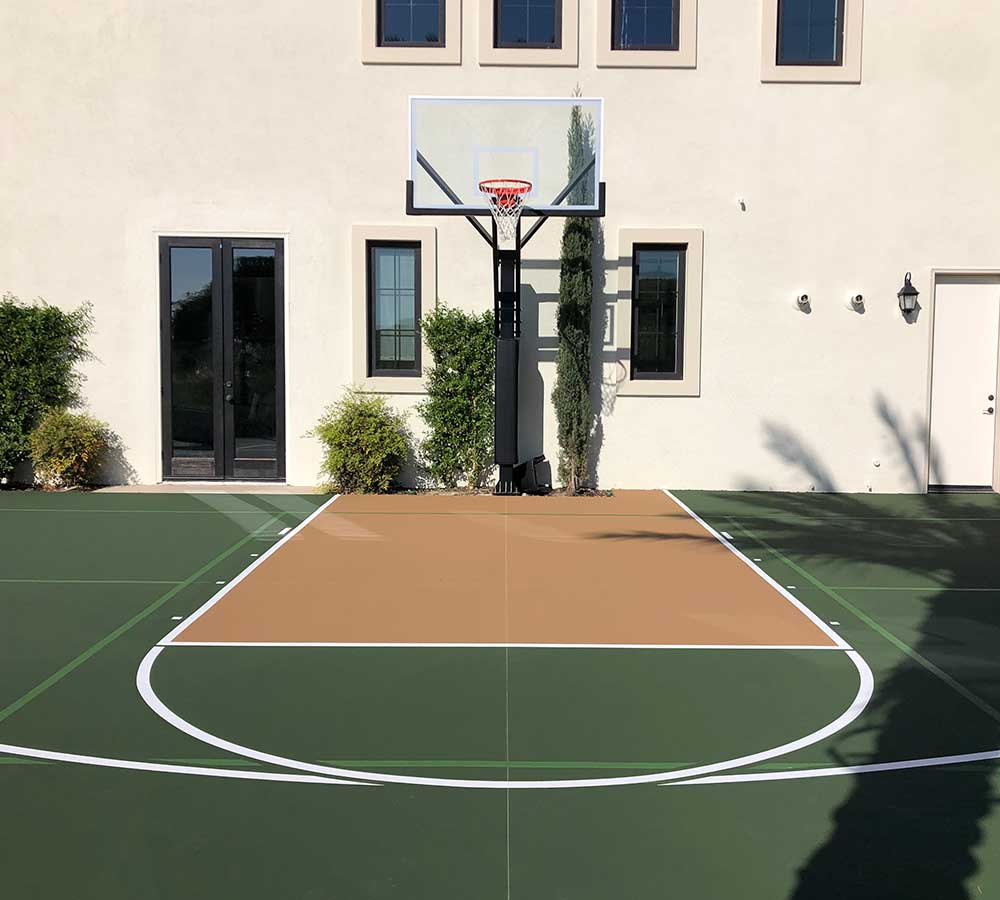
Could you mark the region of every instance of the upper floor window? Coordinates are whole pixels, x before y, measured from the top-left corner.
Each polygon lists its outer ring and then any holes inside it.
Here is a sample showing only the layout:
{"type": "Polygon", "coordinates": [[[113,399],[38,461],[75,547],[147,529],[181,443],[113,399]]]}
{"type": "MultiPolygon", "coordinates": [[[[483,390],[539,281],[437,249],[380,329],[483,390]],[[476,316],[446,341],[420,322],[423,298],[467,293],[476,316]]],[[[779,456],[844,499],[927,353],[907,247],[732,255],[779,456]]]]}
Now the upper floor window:
{"type": "Polygon", "coordinates": [[[843,64],[844,54],[844,34],[845,0],[778,0],[777,43],[777,66],[839,66],[843,64]]]}
{"type": "Polygon", "coordinates": [[[368,377],[391,375],[419,376],[421,363],[418,325],[420,313],[421,257],[421,244],[412,242],[396,243],[373,241],[368,243],[368,377]]]}
{"type": "Polygon", "coordinates": [[[378,46],[383,47],[443,47],[445,42],[445,0],[378,0],[378,46]]]}
{"type": "Polygon", "coordinates": [[[631,372],[632,379],[679,379],[683,377],[684,289],[685,280],[686,246],[675,244],[637,244],[633,246],[631,372]]]}
{"type": "Polygon", "coordinates": [[[494,17],[494,46],[498,48],[560,48],[562,44],[562,0],[495,0],[494,17]]]}
{"type": "Polygon", "coordinates": [[[680,0],[612,0],[612,49],[619,50],[675,51],[679,49],[679,26],[680,0]]]}

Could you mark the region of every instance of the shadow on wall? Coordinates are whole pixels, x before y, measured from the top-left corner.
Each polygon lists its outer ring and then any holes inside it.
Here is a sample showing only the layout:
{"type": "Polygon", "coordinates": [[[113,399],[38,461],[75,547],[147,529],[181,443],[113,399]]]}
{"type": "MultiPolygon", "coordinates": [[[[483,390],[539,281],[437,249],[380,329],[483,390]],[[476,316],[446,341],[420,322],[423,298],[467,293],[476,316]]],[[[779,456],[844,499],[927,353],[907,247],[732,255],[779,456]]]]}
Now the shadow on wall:
{"type": "MultiPolygon", "coordinates": [[[[930,495],[906,496],[775,494],[767,501],[774,515],[760,516],[760,497],[746,511],[753,533],[742,525],[738,510],[729,521],[730,527],[779,549],[809,571],[830,570],[839,563],[877,567],[882,585],[889,579],[905,585],[928,585],[925,593],[848,594],[845,588],[829,590],[851,616],[852,597],[874,612],[862,648],[876,674],[876,693],[870,706],[852,729],[840,733],[829,753],[831,764],[854,765],[994,750],[1000,746],[1000,666],[995,659],[1000,630],[1000,590],[982,591],[1000,585],[996,560],[1000,502],[995,496],[930,495]]],[[[855,776],[847,796],[832,815],[828,837],[797,867],[797,882],[788,900],[977,900],[984,895],[975,880],[979,867],[975,852],[982,839],[982,824],[996,803],[994,762],[855,776]]],[[[827,466],[791,429],[768,426],[765,441],[772,452],[830,490],[837,488],[827,466]]],[[[917,487],[922,487],[923,426],[917,421],[908,431],[883,396],[877,398],[874,407],[895,441],[895,449],[917,487]]]]}
{"type": "Polygon", "coordinates": [[[108,447],[107,453],[102,463],[98,477],[98,483],[104,485],[123,485],[134,484],[138,482],[138,473],[129,461],[127,455],[128,448],[117,433],[109,432],[108,447]]]}
{"type": "MultiPolygon", "coordinates": [[[[908,489],[922,494],[929,484],[924,468],[924,457],[927,452],[929,431],[927,420],[917,416],[908,427],[900,414],[894,410],[884,394],[877,392],[873,404],[876,416],[885,427],[888,444],[885,457],[880,464],[905,472],[908,489]]],[[[777,423],[765,421],[763,427],[765,448],[789,467],[807,476],[812,491],[836,494],[843,489],[837,482],[832,472],[812,447],[791,428],[777,423]]],[[[930,483],[944,483],[939,454],[931,442],[929,450],[930,483]]],[[[771,486],[755,478],[744,478],[740,484],[740,489],[750,491],[771,490],[771,486]]]]}
{"type": "MultiPolygon", "coordinates": [[[[617,261],[605,261],[605,234],[600,220],[595,219],[592,255],[593,299],[591,311],[591,434],[588,452],[588,478],[591,486],[597,488],[600,456],[604,440],[603,418],[612,414],[620,377],[615,376],[622,368],[613,339],[613,317],[616,295],[607,291],[607,269],[619,267],[617,261]],[[603,338],[612,334],[610,345],[603,338]]],[[[558,338],[555,334],[541,335],[539,309],[544,304],[558,305],[559,293],[540,292],[525,280],[522,284],[522,319],[519,379],[519,446],[521,458],[526,459],[544,452],[544,424],[546,411],[551,407],[551,385],[547,388],[539,368],[540,363],[557,364],[558,338]]],[[[561,263],[558,259],[525,260],[522,265],[526,280],[530,271],[559,271],[561,263]]]]}

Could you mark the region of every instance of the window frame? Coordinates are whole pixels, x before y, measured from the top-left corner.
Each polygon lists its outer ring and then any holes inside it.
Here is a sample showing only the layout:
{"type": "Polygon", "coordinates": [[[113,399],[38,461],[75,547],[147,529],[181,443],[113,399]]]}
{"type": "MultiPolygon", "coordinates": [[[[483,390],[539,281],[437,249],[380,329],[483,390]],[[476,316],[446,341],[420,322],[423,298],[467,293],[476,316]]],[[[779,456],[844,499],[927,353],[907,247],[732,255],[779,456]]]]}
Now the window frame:
{"type": "Polygon", "coordinates": [[[462,0],[438,0],[443,26],[440,43],[382,42],[381,35],[384,0],[361,0],[361,61],[363,65],[460,65],[462,61],[462,0]]]}
{"type": "MultiPolygon", "coordinates": [[[[527,67],[577,67],[579,63],[579,0],[559,0],[558,7],[559,20],[558,45],[533,46],[522,44],[495,46],[498,33],[496,0],[472,0],[478,3],[478,65],[484,67],[498,66],[527,67]]],[[[598,0],[598,2],[610,2],[610,0],[598,0]]]]}
{"type": "Polygon", "coordinates": [[[775,62],[776,67],[844,67],[845,19],[847,9],[847,0],[835,0],[837,7],[837,17],[836,54],[833,60],[782,59],[782,50],[783,35],[782,26],[782,18],[787,0],[777,0],[776,31],[775,45],[776,49],[775,62]]]}
{"type": "Polygon", "coordinates": [[[623,226],[618,229],[617,280],[615,308],[610,343],[614,350],[614,379],[616,396],[642,398],[692,398],[701,396],[702,327],[703,307],[703,271],[705,248],[705,230],[698,226],[623,226]],[[631,378],[632,330],[633,245],[686,245],[684,284],[683,360],[681,378],[631,378]]]}
{"type": "Polygon", "coordinates": [[[687,258],[689,245],[684,243],[638,242],[632,244],[631,320],[629,363],[629,376],[634,381],[682,381],[684,377],[684,352],[687,258]],[[639,272],[639,255],[644,251],[666,251],[679,253],[677,287],[677,311],[675,333],[675,370],[671,372],[636,372],[636,355],[639,308],[636,296],[636,289],[639,272]]]}
{"type": "Polygon", "coordinates": [[[779,0],[761,0],[762,16],[760,81],[764,83],[783,84],[835,84],[854,85],[862,83],[863,25],[865,0],[845,0],[842,22],[842,44],[841,63],[837,65],[824,64],[814,65],[777,64],[778,20],[779,0]]]}
{"type": "MultiPolygon", "coordinates": [[[[533,50],[563,50],[562,38],[563,30],[563,0],[552,0],[555,11],[554,29],[556,38],[555,43],[505,43],[500,40],[501,28],[501,11],[504,0],[493,0],[493,48],[497,50],[516,50],[520,49],[533,50]]],[[[532,0],[525,0],[526,4],[532,0]]]]}
{"type": "Polygon", "coordinates": [[[422,266],[423,246],[420,240],[369,239],[365,241],[366,289],[366,332],[367,360],[366,369],[368,378],[419,378],[422,374],[422,341],[420,324],[422,308],[422,266]],[[413,368],[377,368],[376,363],[376,347],[377,333],[375,328],[376,320],[375,314],[376,274],[374,263],[375,251],[380,248],[407,249],[415,251],[414,268],[414,285],[415,359],[413,368]]]}
{"type": "Polygon", "coordinates": [[[376,46],[381,49],[402,48],[443,48],[446,44],[446,13],[447,5],[446,0],[436,0],[438,7],[438,19],[439,39],[435,42],[422,41],[418,42],[410,41],[385,42],[383,32],[383,27],[385,16],[385,7],[387,0],[376,0],[377,4],[376,15],[376,46]]]}
{"type": "Polygon", "coordinates": [[[611,0],[611,51],[616,52],[678,52],[681,46],[680,29],[681,18],[680,9],[684,0],[671,0],[672,13],[671,32],[674,40],[669,44],[645,44],[640,47],[624,47],[617,44],[616,35],[620,34],[620,23],[623,0],[611,0]]]}
{"type": "Polygon", "coordinates": [[[675,0],[677,23],[675,34],[678,43],[676,49],[615,49],[614,44],[614,0],[596,0],[595,59],[597,68],[660,68],[697,69],[698,14],[698,0],[675,0]]]}

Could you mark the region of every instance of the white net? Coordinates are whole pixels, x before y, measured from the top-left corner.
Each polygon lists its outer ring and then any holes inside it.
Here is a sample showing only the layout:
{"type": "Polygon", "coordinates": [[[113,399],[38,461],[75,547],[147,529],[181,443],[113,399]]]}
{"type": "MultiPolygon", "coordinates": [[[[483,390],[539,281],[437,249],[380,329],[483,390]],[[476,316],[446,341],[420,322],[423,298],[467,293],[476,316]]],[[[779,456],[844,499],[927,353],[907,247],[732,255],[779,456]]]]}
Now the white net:
{"type": "Polygon", "coordinates": [[[497,234],[501,241],[513,241],[516,237],[518,224],[525,199],[531,188],[531,182],[513,179],[494,179],[479,183],[480,190],[486,198],[497,227],[497,234]]]}

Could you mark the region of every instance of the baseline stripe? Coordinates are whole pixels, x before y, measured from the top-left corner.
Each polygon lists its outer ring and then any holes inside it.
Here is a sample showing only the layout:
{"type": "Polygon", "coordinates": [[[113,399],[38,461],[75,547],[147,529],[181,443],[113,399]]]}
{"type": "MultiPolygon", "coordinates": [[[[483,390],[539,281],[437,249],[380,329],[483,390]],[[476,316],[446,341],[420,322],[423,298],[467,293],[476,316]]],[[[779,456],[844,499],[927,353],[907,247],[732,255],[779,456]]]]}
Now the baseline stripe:
{"type": "Polygon", "coordinates": [[[933,767],[939,767],[991,760],[1000,760],[1000,750],[985,752],[881,763],[790,771],[718,776],[672,782],[669,786],[778,781],[862,774],[933,767]]]}
{"type": "Polygon", "coordinates": [[[156,645],[162,648],[199,647],[291,648],[449,648],[574,649],[685,650],[756,650],[773,651],[778,650],[811,651],[846,651],[844,647],[823,645],[721,645],[697,644],[657,645],[647,644],[578,644],[520,643],[420,643],[363,642],[351,643],[323,642],[222,642],[200,641],[173,641],[156,645]]]}
{"type": "Polygon", "coordinates": [[[378,786],[358,781],[340,780],[319,776],[282,773],[254,772],[195,766],[165,764],[67,753],[5,744],[0,744],[0,753],[53,762],[75,763],[93,766],[141,771],[248,780],[365,786],[378,786]]]}

